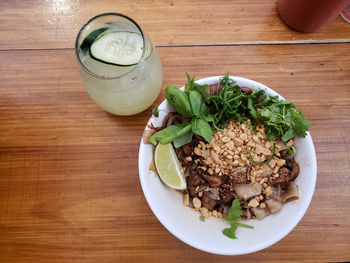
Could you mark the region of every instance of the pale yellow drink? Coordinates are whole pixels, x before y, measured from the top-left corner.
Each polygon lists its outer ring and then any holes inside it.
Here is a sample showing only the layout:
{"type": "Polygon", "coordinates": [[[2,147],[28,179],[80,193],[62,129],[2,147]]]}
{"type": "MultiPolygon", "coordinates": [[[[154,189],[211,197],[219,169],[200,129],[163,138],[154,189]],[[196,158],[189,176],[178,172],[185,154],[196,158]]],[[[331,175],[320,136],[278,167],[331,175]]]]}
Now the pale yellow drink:
{"type": "MultiPolygon", "coordinates": [[[[151,42],[143,33],[140,27],[131,19],[118,14],[106,14],[91,20],[85,27],[86,32],[80,33],[77,38],[76,51],[78,62],[79,73],[85,88],[92,99],[103,109],[111,113],[118,115],[129,115],[136,114],[148,108],[155,100],[159,94],[162,84],[162,69],[158,54],[151,42]],[[140,53],[140,60],[130,65],[124,61],[122,65],[118,65],[118,60],[115,61],[112,56],[113,62],[108,65],[109,61],[101,61],[95,58],[92,53],[80,48],[83,41],[89,34],[99,28],[106,30],[103,34],[125,32],[125,34],[131,33],[143,39],[142,56],[140,53]],[[96,23],[97,18],[102,21],[96,23]],[[89,27],[92,22],[93,25],[89,27]]],[[[127,37],[122,40],[122,45],[117,41],[112,41],[99,52],[107,52],[110,56],[117,55],[122,52],[124,60],[128,58],[128,54],[134,54],[135,45],[129,41],[127,37]]]]}

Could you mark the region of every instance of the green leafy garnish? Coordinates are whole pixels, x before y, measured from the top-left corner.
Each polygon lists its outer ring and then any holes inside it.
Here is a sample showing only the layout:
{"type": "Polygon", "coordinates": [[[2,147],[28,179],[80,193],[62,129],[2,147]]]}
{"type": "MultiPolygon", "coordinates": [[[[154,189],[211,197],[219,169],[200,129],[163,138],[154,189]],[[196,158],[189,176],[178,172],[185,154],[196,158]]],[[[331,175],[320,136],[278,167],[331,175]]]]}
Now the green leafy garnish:
{"type": "Polygon", "coordinates": [[[189,130],[189,131],[179,137],[175,138],[173,142],[175,148],[177,148],[181,147],[181,146],[191,142],[192,140],[193,135],[193,131],[191,130],[189,130]]]}
{"type": "Polygon", "coordinates": [[[230,225],[230,228],[226,228],[222,230],[222,233],[226,236],[232,239],[237,239],[237,237],[235,233],[238,227],[237,223],[236,222],[232,222],[230,225]]]}
{"type": "Polygon", "coordinates": [[[174,146],[177,148],[191,141],[193,134],[201,135],[209,144],[211,142],[212,134],[212,129],[209,123],[214,121],[213,117],[207,114],[207,108],[200,92],[196,90],[200,88],[202,93],[206,87],[209,93],[209,85],[203,86],[204,85],[197,86],[193,85],[185,92],[183,92],[179,89],[173,86],[168,86],[165,91],[165,95],[169,103],[177,112],[186,117],[191,117],[191,123],[184,125],[180,124],[172,125],[156,133],[150,138],[150,142],[156,145],[158,140],[162,144],[167,144],[174,141],[174,146]]]}
{"type": "Polygon", "coordinates": [[[158,106],[157,106],[153,108],[152,111],[152,115],[156,117],[159,117],[159,111],[158,106]]]}
{"type": "Polygon", "coordinates": [[[202,215],[198,218],[203,222],[205,221],[205,217],[202,215]]]}
{"type": "Polygon", "coordinates": [[[165,90],[165,96],[167,99],[169,104],[173,107],[175,111],[184,116],[190,118],[194,117],[193,111],[192,111],[190,102],[189,101],[188,95],[183,92],[179,89],[173,86],[168,86],[165,90]]]}
{"type": "Polygon", "coordinates": [[[229,210],[226,218],[221,219],[230,223],[230,228],[227,228],[223,229],[222,233],[226,236],[232,239],[236,239],[237,238],[236,233],[235,233],[238,227],[243,227],[252,229],[255,227],[245,224],[240,223],[237,221],[241,218],[242,214],[242,210],[241,205],[242,201],[239,199],[235,199],[232,203],[232,205],[229,210]]]}
{"type": "Polygon", "coordinates": [[[227,217],[227,219],[236,221],[241,217],[242,213],[241,205],[242,201],[239,199],[235,199],[232,203],[231,208],[229,210],[227,217]]]}
{"type": "Polygon", "coordinates": [[[155,145],[156,145],[158,140],[160,144],[168,144],[178,138],[184,135],[189,131],[191,130],[192,126],[192,124],[176,124],[168,127],[156,133],[152,136],[150,138],[150,142],[155,145]]]}
{"type": "MultiPolygon", "coordinates": [[[[278,96],[271,96],[266,94],[264,90],[252,90],[252,92],[246,92],[239,87],[234,80],[229,77],[229,72],[220,80],[217,86],[217,90],[215,94],[211,96],[209,86],[207,85],[200,85],[194,82],[194,77],[187,76],[188,81],[183,91],[173,86],[168,86],[165,90],[165,95],[169,103],[174,109],[178,113],[190,119],[192,133],[202,136],[207,142],[211,141],[212,134],[215,129],[223,130],[229,122],[234,119],[244,122],[250,119],[252,131],[256,132],[257,125],[261,124],[264,126],[267,139],[270,140],[277,138],[286,142],[296,136],[301,137],[305,137],[311,123],[296,109],[294,104],[286,100],[279,100],[278,96]]],[[[181,132],[171,133],[171,137],[163,138],[169,133],[158,134],[162,132],[160,131],[151,137],[151,142],[155,144],[159,141],[161,143],[165,142],[169,143],[177,139],[176,146],[179,147],[188,142],[188,138],[192,136],[187,127],[186,134],[181,132]],[[184,138],[179,139],[182,135],[184,138]]]]}
{"type": "Polygon", "coordinates": [[[263,123],[268,140],[279,138],[286,142],[295,136],[302,137],[306,137],[306,131],[309,130],[310,125],[309,121],[305,119],[301,112],[299,112],[291,102],[286,100],[284,101],[279,101],[277,97],[268,96],[261,105],[258,104],[256,105],[261,107],[261,122],[263,123]]]}
{"type": "Polygon", "coordinates": [[[189,74],[187,72],[186,74],[188,81],[186,85],[185,86],[185,93],[187,93],[192,90],[194,90],[198,92],[202,95],[203,99],[205,99],[209,97],[210,96],[209,85],[205,84],[206,85],[201,85],[197,83],[194,82],[194,77],[191,78],[189,74]]]}
{"type": "Polygon", "coordinates": [[[196,134],[200,135],[201,136],[209,143],[211,142],[212,134],[212,130],[210,126],[206,120],[199,118],[197,118],[193,120],[192,131],[196,134]]]}
{"type": "Polygon", "coordinates": [[[202,98],[202,96],[199,92],[194,90],[189,90],[188,93],[189,100],[193,114],[196,116],[200,116],[201,111],[202,107],[202,104],[204,104],[204,102],[202,98]]]}

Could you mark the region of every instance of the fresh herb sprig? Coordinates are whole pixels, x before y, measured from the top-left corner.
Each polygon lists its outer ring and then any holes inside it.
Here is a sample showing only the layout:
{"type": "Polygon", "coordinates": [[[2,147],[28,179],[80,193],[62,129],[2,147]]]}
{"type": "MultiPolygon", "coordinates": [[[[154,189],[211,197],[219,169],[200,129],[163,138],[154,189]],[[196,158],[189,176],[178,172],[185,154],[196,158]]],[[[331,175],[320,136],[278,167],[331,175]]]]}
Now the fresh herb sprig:
{"type": "Polygon", "coordinates": [[[191,119],[190,123],[186,124],[180,124],[172,125],[156,133],[150,138],[150,142],[156,145],[157,141],[162,144],[166,144],[174,141],[174,146],[177,148],[188,143],[192,140],[193,133],[203,137],[210,144],[213,132],[210,123],[214,121],[213,117],[209,115],[207,106],[205,102],[205,98],[209,97],[209,85],[200,85],[194,82],[194,79],[187,75],[188,79],[188,83],[186,84],[184,92],[173,86],[168,86],[165,90],[165,96],[167,99],[169,104],[173,107],[175,111],[184,116],[191,119]]]}
{"type": "Polygon", "coordinates": [[[239,227],[243,227],[253,229],[254,227],[250,225],[239,223],[238,221],[241,217],[243,212],[242,211],[241,205],[242,201],[239,199],[235,199],[232,203],[232,205],[229,210],[226,218],[221,219],[230,223],[230,228],[227,228],[223,229],[222,233],[226,236],[232,239],[236,239],[237,238],[236,233],[237,228],[239,227]]]}
{"type": "Polygon", "coordinates": [[[209,114],[214,118],[214,126],[218,129],[224,129],[229,122],[233,119],[237,119],[242,122],[250,118],[253,124],[257,124],[259,113],[254,105],[257,100],[264,94],[263,90],[252,91],[252,93],[242,92],[240,86],[238,86],[234,80],[230,78],[228,73],[219,81],[216,94],[213,95],[206,99],[206,103],[208,107],[209,114]]]}
{"type": "Polygon", "coordinates": [[[201,85],[194,82],[194,78],[187,75],[188,80],[184,92],[173,86],[168,86],[165,91],[165,95],[169,103],[174,109],[178,113],[190,119],[190,123],[182,125],[177,124],[168,127],[158,132],[151,137],[150,141],[154,144],[160,143],[165,144],[173,142],[175,147],[179,147],[191,141],[193,134],[200,135],[210,144],[213,130],[224,129],[233,118],[243,122],[251,120],[253,132],[255,131],[258,124],[263,124],[268,141],[277,138],[286,142],[296,136],[301,137],[305,137],[311,123],[296,109],[294,104],[286,100],[279,100],[278,96],[271,96],[266,94],[265,90],[252,90],[252,92],[246,92],[239,87],[234,80],[229,77],[229,72],[219,81],[215,94],[210,95],[210,90],[208,85],[201,85]]]}
{"type": "Polygon", "coordinates": [[[268,140],[279,138],[286,142],[295,136],[300,137],[306,137],[306,131],[308,131],[310,126],[310,122],[296,109],[294,104],[287,100],[278,101],[277,97],[266,96],[263,102],[256,105],[261,108],[260,120],[263,124],[265,128],[265,132],[268,140]]]}

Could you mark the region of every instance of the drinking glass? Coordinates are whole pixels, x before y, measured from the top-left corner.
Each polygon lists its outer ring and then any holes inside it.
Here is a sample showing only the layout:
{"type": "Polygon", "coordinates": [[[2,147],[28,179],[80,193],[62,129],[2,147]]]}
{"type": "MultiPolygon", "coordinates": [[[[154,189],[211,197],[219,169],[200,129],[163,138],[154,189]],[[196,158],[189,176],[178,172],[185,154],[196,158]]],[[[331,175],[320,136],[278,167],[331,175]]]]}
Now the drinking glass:
{"type": "Polygon", "coordinates": [[[149,107],[159,95],[162,84],[162,69],[159,57],[156,49],[138,24],[131,18],[125,15],[117,13],[106,13],[95,16],[91,19],[82,27],[77,36],[75,44],[75,52],[78,65],[78,70],[85,89],[96,104],[106,111],[118,115],[132,115],[141,112],[149,107]],[[114,33],[128,35],[122,39],[117,39],[108,43],[104,49],[100,48],[100,52],[108,54],[108,56],[124,52],[126,58],[135,51],[135,43],[130,42],[128,34],[141,40],[139,43],[141,47],[140,58],[135,62],[128,64],[124,62],[121,64],[95,58],[91,46],[86,48],[89,39],[95,37],[94,42],[110,33],[114,33]]]}

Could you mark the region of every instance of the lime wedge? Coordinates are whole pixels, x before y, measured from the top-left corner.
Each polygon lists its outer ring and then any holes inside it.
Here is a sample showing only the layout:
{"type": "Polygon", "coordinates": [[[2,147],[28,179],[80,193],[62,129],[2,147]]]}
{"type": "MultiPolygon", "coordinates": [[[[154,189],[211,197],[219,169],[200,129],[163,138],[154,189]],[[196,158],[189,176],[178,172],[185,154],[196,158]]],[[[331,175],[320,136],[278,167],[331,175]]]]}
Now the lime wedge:
{"type": "Polygon", "coordinates": [[[186,181],[179,162],[173,147],[172,144],[163,145],[159,143],[155,149],[155,164],[157,172],[162,181],[169,187],[177,190],[181,190],[186,189],[186,181]]]}
{"type": "Polygon", "coordinates": [[[109,64],[113,64],[121,66],[129,66],[134,65],[138,63],[142,56],[143,48],[143,39],[141,35],[137,33],[131,32],[121,32],[113,32],[103,33],[92,42],[90,49],[90,56],[98,60],[109,64]]]}

